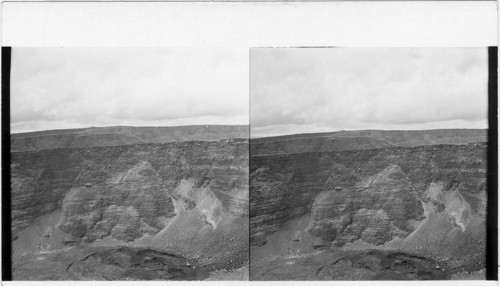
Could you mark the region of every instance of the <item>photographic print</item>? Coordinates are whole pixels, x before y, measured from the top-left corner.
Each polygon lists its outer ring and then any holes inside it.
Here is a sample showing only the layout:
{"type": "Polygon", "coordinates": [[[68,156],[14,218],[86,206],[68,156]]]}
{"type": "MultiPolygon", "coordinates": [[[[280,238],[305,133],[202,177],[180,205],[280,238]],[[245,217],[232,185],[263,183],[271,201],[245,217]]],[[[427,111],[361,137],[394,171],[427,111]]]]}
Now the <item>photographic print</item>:
{"type": "Polygon", "coordinates": [[[474,284],[491,284],[497,278],[497,181],[497,75],[498,15],[495,1],[352,1],[242,2],[194,1],[119,2],[9,1],[2,4],[2,281],[34,281],[38,284],[77,280],[92,285],[105,281],[161,284],[173,280],[207,284],[209,280],[264,281],[306,281],[334,280],[338,285],[355,279],[357,284],[390,284],[385,280],[445,280],[443,284],[455,284],[454,280],[477,280],[474,284]]]}
{"type": "Polygon", "coordinates": [[[250,280],[485,280],[487,180],[488,80],[488,48],[254,48],[250,54],[250,280]]]}
{"type": "Polygon", "coordinates": [[[12,280],[248,280],[248,274],[248,49],[229,48],[13,48],[11,62],[11,163],[11,191],[12,280]]]}

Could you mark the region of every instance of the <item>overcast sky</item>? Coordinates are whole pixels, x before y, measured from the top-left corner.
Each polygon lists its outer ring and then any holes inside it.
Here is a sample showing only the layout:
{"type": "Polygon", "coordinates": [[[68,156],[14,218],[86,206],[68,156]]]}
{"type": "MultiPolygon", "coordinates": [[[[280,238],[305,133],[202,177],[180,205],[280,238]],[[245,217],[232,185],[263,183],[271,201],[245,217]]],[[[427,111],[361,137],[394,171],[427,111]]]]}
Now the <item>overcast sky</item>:
{"type": "Polygon", "coordinates": [[[347,48],[309,48],[305,49],[279,48],[260,48],[251,50],[250,60],[251,136],[256,137],[284,134],[370,129],[404,130],[450,128],[487,128],[487,89],[488,69],[486,48],[347,48]]]}
{"type": "Polygon", "coordinates": [[[140,49],[122,48],[46,48],[14,48],[12,52],[11,95],[11,128],[13,132],[96,126],[161,126],[207,124],[248,124],[248,89],[248,50],[244,49],[144,48],[140,49]]]}

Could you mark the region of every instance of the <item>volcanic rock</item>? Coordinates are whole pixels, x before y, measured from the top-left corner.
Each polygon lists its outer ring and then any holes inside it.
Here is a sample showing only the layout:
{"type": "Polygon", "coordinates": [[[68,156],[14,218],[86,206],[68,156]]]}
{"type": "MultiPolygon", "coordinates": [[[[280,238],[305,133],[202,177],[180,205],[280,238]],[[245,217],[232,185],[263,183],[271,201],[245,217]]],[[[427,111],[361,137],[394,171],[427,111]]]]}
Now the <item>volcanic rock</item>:
{"type": "Polygon", "coordinates": [[[251,244],[261,246],[269,235],[279,230],[282,225],[292,219],[311,213],[308,232],[317,237],[340,245],[359,240],[375,245],[384,244],[396,238],[405,238],[415,230],[415,222],[425,218],[422,202],[430,201],[426,193],[432,183],[441,183],[452,189],[443,198],[433,200],[443,204],[443,209],[452,220],[456,221],[458,227],[467,223],[467,218],[470,214],[481,215],[484,211],[485,194],[484,189],[484,180],[486,172],[486,144],[474,143],[463,145],[445,145],[387,148],[351,151],[300,153],[272,156],[256,156],[251,158],[250,167],[250,191],[251,197],[250,216],[251,244]]]}
{"type": "MultiPolygon", "coordinates": [[[[42,216],[57,214],[57,220],[51,225],[61,236],[60,240],[55,236],[45,238],[44,247],[53,239],[55,245],[82,244],[86,246],[112,245],[139,246],[188,258],[210,265],[211,269],[240,267],[247,262],[248,252],[248,140],[233,138],[240,135],[242,128],[201,126],[197,127],[154,129],[116,128],[67,131],[51,131],[13,136],[13,147],[23,142],[38,146],[36,151],[15,151],[11,153],[12,201],[12,227],[13,237],[19,236],[27,228],[31,234],[36,229],[30,226],[42,216]],[[116,130],[119,134],[128,132],[141,139],[140,143],[108,140],[116,130]],[[63,147],[53,143],[59,138],[63,147]],[[103,140],[93,141],[95,135],[103,140]],[[148,143],[152,141],[170,143],[148,143]]],[[[36,243],[32,238],[18,239],[15,243],[36,243]]],[[[22,249],[23,245],[16,245],[16,249],[22,249]]],[[[30,245],[27,249],[39,249],[30,245]]],[[[44,237],[41,230],[38,237],[44,237]]]]}

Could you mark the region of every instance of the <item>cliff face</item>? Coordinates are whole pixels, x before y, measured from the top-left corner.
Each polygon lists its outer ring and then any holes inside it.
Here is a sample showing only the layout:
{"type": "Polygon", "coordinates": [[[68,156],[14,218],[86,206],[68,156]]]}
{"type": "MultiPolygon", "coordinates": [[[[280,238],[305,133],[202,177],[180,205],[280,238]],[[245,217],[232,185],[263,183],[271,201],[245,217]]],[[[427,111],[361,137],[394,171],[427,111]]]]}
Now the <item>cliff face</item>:
{"type": "Polygon", "coordinates": [[[352,188],[344,188],[336,186],[335,178],[329,178],[323,186],[324,190],[316,197],[311,210],[312,215],[308,229],[309,233],[324,240],[333,241],[335,245],[343,245],[360,239],[365,242],[377,245],[383,244],[396,237],[405,237],[414,229],[407,221],[420,219],[423,214],[423,209],[416,191],[408,177],[398,165],[391,165],[378,174],[363,182],[352,188]]]}
{"type": "Polygon", "coordinates": [[[110,244],[137,244],[151,248],[174,252],[187,257],[197,257],[206,261],[247,253],[248,239],[248,141],[244,139],[224,139],[216,141],[191,141],[160,144],[145,144],[99,147],[52,149],[12,153],[12,209],[13,237],[17,237],[38,218],[56,212],[60,213],[55,227],[66,235],[65,243],[110,244]]]}
{"type": "MultiPolygon", "coordinates": [[[[413,147],[396,147],[376,149],[327,152],[301,153],[266,156],[252,156],[250,162],[250,239],[252,245],[263,245],[269,236],[277,231],[288,221],[307,215],[311,215],[305,231],[328,244],[332,243],[339,246],[358,241],[372,245],[383,245],[397,238],[404,239],[413,233],[418,233],[423,226],[419,222],[430,216],[430,212],[446,217],[450,224],[464,231],[473,221],[484,220],[486,193],[485,189],[486,171],[486,143],[472,143],[464,145],[440,145],[413,147]]],[[[478,237],[485,236],[479,232],[478,237]]],[[[435,235],[443,240],[443,236],[435,235]]]]}

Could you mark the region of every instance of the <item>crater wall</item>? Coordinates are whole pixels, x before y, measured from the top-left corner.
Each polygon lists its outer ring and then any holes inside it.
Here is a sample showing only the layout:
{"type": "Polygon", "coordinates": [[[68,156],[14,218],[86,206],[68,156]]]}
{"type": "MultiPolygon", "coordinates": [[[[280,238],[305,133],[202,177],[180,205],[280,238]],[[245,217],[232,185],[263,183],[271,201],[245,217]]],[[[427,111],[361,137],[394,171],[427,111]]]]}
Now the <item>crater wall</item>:
{"type": "Polygon", "coordinates": [[[486,143],[472,143],[461,145],[438,145],[411,147],[399,147],[343,151],[298,153],[282,155],[256,156],[252,153],[250,165],[250,240],[252,245],[262,245],[266,243],[267,237],[275,232],[288,221],[306,215],[311,215],[307,230],[311,235],[338,245],[342,245],[358,240],[375,245],[384,244],[397,237],[404,238],[416,230],[417,222],[425,218],[425,211],[422,204],[428,204],[438,213],[446,211],[459,227],[468,221],[468,217],[484,218],[486,195],[485,185],[486,179],[486,143]],[[440,196],[432,195],[430,190],[437,185],[441,186],[439,190],[440,196]]]}
{"type": "MultiPolygon", "coordinates": [[[[240,257],[243,264],[248,251],[248,139],[224,139],[215,141],[189,141],[158,144],[144,144],[75,148],[50,149],[35,151],[12,152],[12,230],[14,240],[34,223],[37,218],[56,212],[60,215],[55,227],[66,235],[65,243],[136,244],[154,249],[167,250],[186,257],[197,257],[208,262],[222,258],[216,256],[240,257]]],[[[52,230],[46,230],[49,237],[52,230]]]]}

